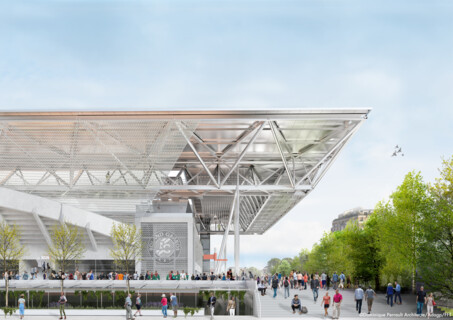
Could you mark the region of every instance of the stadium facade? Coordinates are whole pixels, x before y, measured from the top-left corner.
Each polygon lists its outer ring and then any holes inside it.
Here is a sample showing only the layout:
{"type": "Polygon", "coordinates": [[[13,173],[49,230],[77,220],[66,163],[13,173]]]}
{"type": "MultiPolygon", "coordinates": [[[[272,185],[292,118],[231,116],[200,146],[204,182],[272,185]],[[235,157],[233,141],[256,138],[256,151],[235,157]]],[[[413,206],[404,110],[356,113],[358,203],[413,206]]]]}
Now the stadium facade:
{"type": "MultiPolygon", "coordinates": [[[[0,219],[20,227],[22,234],[21,242],[28,248],[21,268],[37,267],[48,258],[47,247],[51,242],[50,231],[53,225],[65,222],[78,226],[85,235],[86,254],[79,264],[81,268],[109,272],[113,268],[109,250],[112,244],[110,234],[113,223],[134,223],[141,228],[146,245],[141,260],[136,266],[139,272],[154,271],[165,273],[171,270],[184,270],[189,273],[210,271],[210,260],[203,260],[203,254],[211,254],[210,235],[224,235],[218,258],[226,257],[226,237],[235,236],[234,254],[236,270],[239,265],[240,234],[263,234],[313,190],[367,117],[369,109],[339,109],[313,110],[300,109],[276,111],[191,111],[107,112],[0,112],[0,219]]],[[[216,262],[215,268],[218,272],[223,265],[216,262]]]]}

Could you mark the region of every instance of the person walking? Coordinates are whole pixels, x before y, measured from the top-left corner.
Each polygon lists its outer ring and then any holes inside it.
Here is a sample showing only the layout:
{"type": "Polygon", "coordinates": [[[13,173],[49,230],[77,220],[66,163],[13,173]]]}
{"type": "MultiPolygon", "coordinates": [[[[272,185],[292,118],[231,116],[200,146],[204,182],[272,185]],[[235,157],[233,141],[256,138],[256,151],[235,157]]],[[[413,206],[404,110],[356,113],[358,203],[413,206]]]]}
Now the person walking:
{"type": "Polygon", "coordinates": [[[362,303],[364,295],[364,292],[361,286],[359,285],[357,289],[355,290],[354,299],[356,303],[356,312],[357,310],[359,314],[361,313],[362,303]]]}
{"type": "Polygon", "coordinates": [[[60,318],[58,319],[63,319],[63,315],[65,320],[66,318],[65,309],[65,305],[67,301],[67,299],[64,294],[62,291],[59,300],[59,304],[60,318]]]}
{"type": "Polygon", "coordinates": [[[18,298],[19,311],[20,315],[20,319],[23,319],[24,317],[25,303],[24,294],[21,294],[19,300],[18,298]]]}
{"type": "Polygon", "coordinates": [[[322,288],[326,289],[327,275],[323,272],[322,271],[321,278],[321,288],[322,288]]]}
{"type": "Polygon", "coordinates": [[[335,290],[337,289],[338,277],[337,273],[335,271],[334,274],[332,276],[333,289],[335,290]]]}
{"type": "Polygon", "coordinates": [[[126,320],[134,319],[134,317],[132,315],[132,304],[131,295],[129,292],[125,300],[125,305],[124,305],[126,309],[126,320]]]}
{"type": "Polygon", "coordinates": [[[324,313],[324,318],[328,317],[328,308],[330,307],[331,301],[331,296],[330,298],[329,294],[327,290],[325,296],[323,296],[321,304],[321,306],[324,305],[325,315],[324,313]]]}
{"type": "Polygon", "coordinates": [[[427,317],[430,318],[430,317],[433,313],[433,308],[435,304],[434,300],[433,293],[430,293],[428,297],[426,298],[427,312],[427,317]]]}
{"type": "Polygon", "coordinates": [[[170,301],[174,315],[174,319],[175,318],[177,317],[178,307],[178,301],[175,293],[172,293],[170,297],[170,301]]]}
{"type": "Polygon", "coordinates": [[[394,301],[395,303],[400,305],[402,304],[401,293],[401,288],[400,284],[396,281],[395,280],[394,301]],[[399,298],[399,303],[397,302],[397,298],[399,298]]]}
{"type": "Polygon", "coordinates": [[[416,304],[417,302],[417,314],[420,315],[422,314],[423,305],[424,305],[426,298],[426,293],[423,286],[421,286],[419,291],[417,293],[416,304]]]}
{"type": "Polygon", "coordinates": [[[346,279],[344,272],[343,271],[340,275],[340,283],[339,288],[340,286],[342,290],[344,290],[344,286],[346,279]]]}
{"type": "Polygon", "coordinates": [[[388,283],[387,292],[386,291],[387,295],[387,303],[389,306],[389,303],[392,308],[393,306],[393,300],[394,288],[393,288],[391,283],[388,283]]]}
{"type": "Polygon", "coordinates": [[[277,296],[277,290],[279,287],[279,283],[277,275],[274,275],[273,279],[272,280],[272,287],[274,291],[273,299],[274,298],[278,297],[277,296]]]}
{"type": "Polygon", "coordinates": [[[211,292],[211,296],[209,297],[208,302],[207,304],[210,310],[211,318],[212,319],[214,318],[214,314],[216,301],[216,297],[214,296],[214,292],[211,292]]]}
{"type": "Polygon", "coordinates": [[[370,314],[372,309],[372,305],[374,300],[374,298],[376,295],[375,291],[372,289],[371,284],[366,291],[365,294],[365,299],[367,302],[368,310],[368,314],[370,314]]]}
{"type": "Polygon", "coordinates": [[[167,314],[168,302],[165,294],[162,294],[162,298],[161,301],[163,317],[166,318],[167,316],[167,314]]]}
{"type": "Polygon", "coordinates": [[[310,284],[313,294],[314,302],[316,305],[316,303],[318,296],[319,284],[319,280],[315,277],[314,276],[310,282],[310,284]]]}
{"type": "Polygon", "coordinates": [[[290,294],[289,288],[290,286],[290,282],[288,278],[289,277],[286,277],[283,283],[284,289],[284,299],[289,298],[290,294]]]}
{"type": "Polygon", "coordinates": [[[334,303],[334,307],[333,312],[332,319],[339,319],[341,307],[342,300],[343,298],[341,294],[339,293],[339,289],[336,289],[336,293],[333,298],[334,303]]]}
{"type": "Polygon", "coordinates": [[[137,314],[137,313],[141,316],[142,316],[141,311],[142,302],[141,301],[141,295],[142,294],[138,293],[136,298],[136,302],[135,305],[137,310],[136,311],[134,315],[134,318],[137,314]]]}
{"type": "Polygon", "coordinates": [[[300,291],[301,290],[302,290],[303,277],[301,272],[299,271],[297,274],[297,285],[300,291]]]}
{"type": "Polygon", "coordinates": [[[229,300],[228,299],[227,312],[230,316],[235,316],[236,304],[236,302],[234,296],[231,296],[229,300]]]}
{"type": "Polygon", "coordinates": [[[293,315],[296,311],[294,310],[298,309],[299,310],[299,314],[302,314],[301,303],[300,298],[299,300],[297,293],[292,300],[291,303],[291,307],[293,311],[293,315]]]}

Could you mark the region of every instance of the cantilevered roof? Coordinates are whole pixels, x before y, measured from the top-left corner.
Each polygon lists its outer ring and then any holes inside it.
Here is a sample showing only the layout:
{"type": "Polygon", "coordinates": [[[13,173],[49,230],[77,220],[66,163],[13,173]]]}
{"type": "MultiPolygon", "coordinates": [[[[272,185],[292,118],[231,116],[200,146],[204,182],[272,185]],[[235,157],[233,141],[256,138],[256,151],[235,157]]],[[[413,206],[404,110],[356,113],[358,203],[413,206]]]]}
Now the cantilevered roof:
{"type": "Polygon", "coordinates": [[[154,200],[167,201],[189,201],[202,232],[222,232],[226,226],[235,190],[240,190],[240,224],[242,234],[263,233],[305,197],[317,184],[345,145],[367,117],[370,109],[334,109],[318,110],[291,110],[245,111],[167,111],[109,112],[0,112],[0,186],[49,198],[100,213],[135,212],[135,206],[150,203],[154,200]]]}

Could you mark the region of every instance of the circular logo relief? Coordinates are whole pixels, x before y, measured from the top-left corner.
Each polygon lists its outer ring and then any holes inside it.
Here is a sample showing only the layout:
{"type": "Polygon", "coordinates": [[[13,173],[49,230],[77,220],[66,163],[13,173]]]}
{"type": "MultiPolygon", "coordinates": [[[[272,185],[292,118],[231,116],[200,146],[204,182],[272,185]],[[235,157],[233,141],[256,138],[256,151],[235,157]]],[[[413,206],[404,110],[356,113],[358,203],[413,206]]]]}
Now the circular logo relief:
{"type": "Polygon", "coordinates": [[[153,258],[154,256],[157,262],[164,263],[168,263],[172,262],[172,259],[179,256],[181,249],[181,243],[179,239],[171,232],[166,231],[157,233],[148,243],[148,250],[153,258]]]}

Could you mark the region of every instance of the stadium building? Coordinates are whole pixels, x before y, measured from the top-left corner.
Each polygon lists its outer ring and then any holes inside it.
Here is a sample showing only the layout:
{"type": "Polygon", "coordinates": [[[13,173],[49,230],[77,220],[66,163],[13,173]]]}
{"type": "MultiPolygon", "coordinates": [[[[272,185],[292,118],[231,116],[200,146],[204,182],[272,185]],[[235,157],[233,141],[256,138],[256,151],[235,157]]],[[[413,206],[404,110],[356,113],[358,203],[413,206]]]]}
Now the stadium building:
{"type": "MultiPolygon", "coordinates": [[[[118,222],[133,223],[140,227],[146,244],[141,261],[135,265],[139,272],[155,270],[162,274],[172,270],[184,270],[189,273],[210,271],[210,260],[203,260],[203,254],[211,254],[210,239],[211,235],[224,235],[218,258],[226,257],[227,236],[234,236],[234,264],[238,271],[239,261],[240,234],[263,234],[313,190],[366,118],[370,110],[303,110],[276,111],[215,111],[65,112],[0,112],[0,218],[7,223],[19,225],[22,235],[21,242],[28,248],[21,268],[37,267],[48,258],[47,247],[51,243],[50,230],[53,225],[65,222],[78,226],[84,234],[87,251],[83,260],[78,262],[80,269],[108,272],[114,269],[109,251],[112,244],[110,234],[113,224],[118,222]]],[[[220,263],[216,263],[216,271],[223,267],[220,263]]]]}

